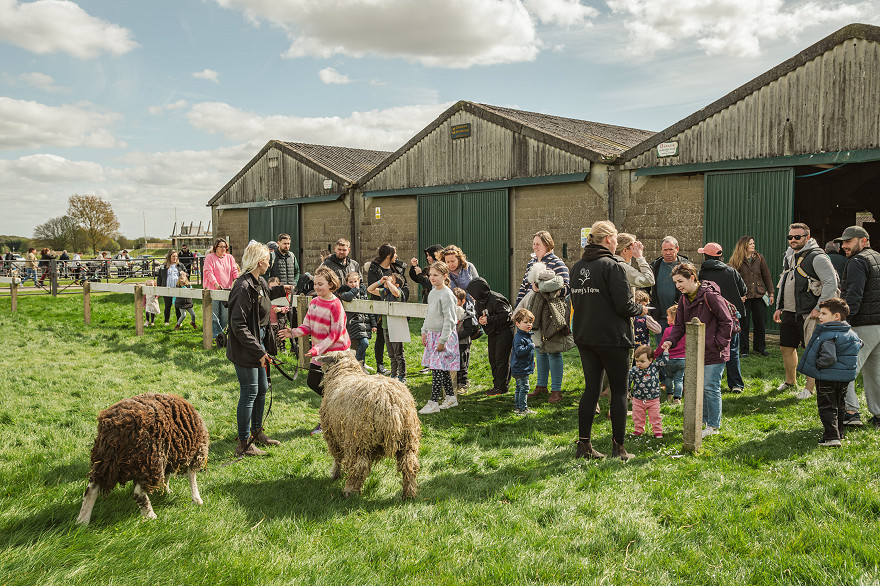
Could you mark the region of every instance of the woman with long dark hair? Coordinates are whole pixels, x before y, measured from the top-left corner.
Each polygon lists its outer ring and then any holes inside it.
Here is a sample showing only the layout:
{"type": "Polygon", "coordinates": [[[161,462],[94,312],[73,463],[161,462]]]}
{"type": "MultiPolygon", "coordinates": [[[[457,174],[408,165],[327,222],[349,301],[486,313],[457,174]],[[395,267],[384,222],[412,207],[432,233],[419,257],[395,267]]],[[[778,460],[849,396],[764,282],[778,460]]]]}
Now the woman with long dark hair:
{"type": "MultiPolygon", "coordinates": [[[[399,282],[406,283],[405,272],[405,265],[398,260],[396,247],[387,242],[378,247],[376,257],[370,262],[367,277],[367,287],[383,278],[394,274],[399,275],[399,282]]],[[[377,326],[376,339],[374,348],[377,372],[387,376],[392,373],[384,365],[384,357],[386,340],[380,319],[377,326]]],[[[382,300],[380,296],[372,294],[371,298],[375,300],[382,300]]],[[[408,288],[406,294],[408,297],[408,288]]]]}
{"type": "Polygon", "coordinates": [[[614,255],[618,243],[616,226],[609,221],[598,221],[592,225],[589,241],[580,260],[571,269],[571,295],[574,312],[572,329],[581,359],[584,377],[584,390],[578,407],[579,433],[576,458],[599,459],[605,457],[591,446],[591,433],[601,386],[603,369],[607,374],[611,391],[612,455],[625,461],[633,457],[623,448],[627,413],[627,382],[631,350],[634,344],[631,318],[647,314],[647,308],[634,302],[624,268],[614,255]]]}
{"type": "Polygon", "coordinates": [[[729,266],[737,270],[741,275],[746,284],[747,291],[744,303],[745,311],[740,321],[741,326],[740,341],[740,357],[749,356],[749,338],[750,322],[754,327],[754,338],[752,347],[755,353],[765,356],[769,355],[766,350],[765,325],[767,306],[774,303],[774,287],[769,269],[764,257],[756,251],[755,239],[749,235],[744,235],[737,242],[730,258],[729,266]],[[768,297],[765,303],[765,293],[768,297]]]}

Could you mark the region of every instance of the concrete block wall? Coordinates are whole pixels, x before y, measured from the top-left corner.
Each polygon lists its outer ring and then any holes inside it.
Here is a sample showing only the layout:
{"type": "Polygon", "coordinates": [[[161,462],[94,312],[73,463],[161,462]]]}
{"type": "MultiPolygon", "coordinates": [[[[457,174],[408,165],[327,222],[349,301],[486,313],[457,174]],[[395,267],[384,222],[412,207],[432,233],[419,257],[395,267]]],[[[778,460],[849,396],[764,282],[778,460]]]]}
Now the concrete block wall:
{"type": "Polygon", "coordinates": [[[329,202],[313,203],[300,205],[300,223],[301,231],[300,244],[302,249],[301,262],[302,271],[313,273],[321,263],[320,255],[322,251],[327,251],[339,237],[350,239],[351,229],[351,215],[348,207],[341,201],[329,202]]]}
{"type": "Polygon", "coordinates": [[[234,209],[220,210],[214,209],[212,214],[213,218],[212,223],[214,227],[213,232],[216,237],[228,238],[233,256],[240,265],[241,261],[241,257],[248,242],[248,209],[234,209]]]}
{"type": "Polygon", "coordinates": [[[554,239],[555,253],[570,267],[580,258],[582,251],[580,244],[580,228],[589,227],[594,221],[608,219],[606,199],[589,184],[582,182],[537,186],[511,187],[511,244],[513,251],[511,273],[511,290],[514,300],[532,251],[533,235],[540,230],[548,230],[554,239]],[[567,258],[563,258],[563,248],[567,249],[567,258]]]}
{"type": "MultiPolygon", "coordinates": [[[[363,265],[375,258],[378,247],[386,242],[396,246],[398,258],[408,266],[411,258],[415,257],[421,260],[423,256],[418,249],[418,205],[416,196],[400,196],[396,197],[371,198],[365,199],[358,197],[354,200],[364,207],[357,215],[362,217],[359,229],[359,246],[360,254],[357,260],[363,265]],[[378,206],[381,217],[377,220],[375,211],[378,206]]],[[[417,295],[417,287],[414,282],[409,281],[411,295],[410,300],[415,302],[417,295]]]]}
{"type": "Polygon", "coordinates": [[[650,261],[659,256],[662,239],[668,235],[678,238],[681,253],[694,260],[699,256],[696,251],[702,245],[704,217],[704,175],[690,175],[653,176],[634,183],[627,202],[620,209],[623,220],[618,223],[618,230],[635,234],[645,245],[645,257],[650,261]]]}

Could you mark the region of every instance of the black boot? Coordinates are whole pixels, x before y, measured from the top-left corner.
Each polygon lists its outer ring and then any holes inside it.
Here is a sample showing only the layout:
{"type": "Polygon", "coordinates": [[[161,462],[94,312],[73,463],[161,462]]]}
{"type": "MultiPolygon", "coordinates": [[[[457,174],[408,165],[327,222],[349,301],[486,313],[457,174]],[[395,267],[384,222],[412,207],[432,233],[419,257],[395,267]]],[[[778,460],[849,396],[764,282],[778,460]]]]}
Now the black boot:
{"type": "Polygon", "coordinates": [[[593,459],[601,459],[605,458],[605,455],[595,450],[592,445],[590,440],[579,440],[576,444],[576,458],[593,459]]]}
{"type": "Polygon", "coordinates": [[[252,443],[246,442],[237,437],[237,444],[235,450],[235,456],[264,456],[268,453],[259,449],[252,443]]]}
{"type": "Polygon", "coordinates": [[[618,443],[614,440],[612,440],[613,445],[612,452],[612,457],[619,458],[625,462],[634,457],[634,455],[628,453],[625,449],[623,445],[618,443]]]}

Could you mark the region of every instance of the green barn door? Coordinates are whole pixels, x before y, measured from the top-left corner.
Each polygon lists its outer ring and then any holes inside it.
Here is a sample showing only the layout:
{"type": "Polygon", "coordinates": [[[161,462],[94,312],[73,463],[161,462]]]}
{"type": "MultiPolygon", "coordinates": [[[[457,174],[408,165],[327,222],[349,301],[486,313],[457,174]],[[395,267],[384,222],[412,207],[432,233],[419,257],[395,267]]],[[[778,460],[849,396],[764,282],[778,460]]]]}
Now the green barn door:
{"type": "Polygon", "coordinates": [[[286,233],[290,235],[291,239],[291,250],[296,257],[301,267],[301,249],[299,219],[299,205],[289,205],[287,206],[278,206],[272,208],[272,229],[273,235],[271,240],[276,240],[279,234],[286,233]]]}
{"type": "Polygon", "coordinates": [[[452,244],[458,245],[475,265],[481,277],[485,278],[492,289],[509,296],[509,219],[507,190],[493,190],[489,191],[469,192],[418,196],[418,244],[420,252],[434,243],[444,246],[452,244]]]}
{"type": "MultiPolygon", "coordinates": [[[[782,256],[788,247],[786,237],[793,215],[794,173],[792,168],[755,171],[725,172],[713,172],[705,174],[705,201],[704,242],[713,241],[722,245],[725,261],[729,261],[737,241],[742,236],[747,234],[754,237],[757,251],[765,257],[775,286],[780,275],[782,256]]],[[[773,309],[768,307],[767,330],[777,331],[777,326],[772,320],[773,309]]]]}
{"type": "MultiPolygon", "coordinates": [[[[271,208],[250,208],[248,211],[248,238],[264,244],[275,238],[272,236],[272,213],[271,208]]],[[[238,253],[243,253],[243,247],[238,253]]]]}

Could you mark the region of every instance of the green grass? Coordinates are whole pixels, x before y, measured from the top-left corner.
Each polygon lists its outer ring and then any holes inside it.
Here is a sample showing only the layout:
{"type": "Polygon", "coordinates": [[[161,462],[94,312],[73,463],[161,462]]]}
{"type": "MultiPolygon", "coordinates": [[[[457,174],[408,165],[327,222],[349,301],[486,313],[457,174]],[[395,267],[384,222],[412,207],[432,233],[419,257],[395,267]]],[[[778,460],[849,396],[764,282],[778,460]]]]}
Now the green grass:
{"type": "MultiPolygon", "coordinates": [[[[513,395],[488,398],[480,392],[490,385],[484,338],[473,349],[471,390],[454,410],[424,417],[419,496],[412,502],[399,501],[400,481],[390,461],[376,466],[361,497],[342,498],[342,482],[328,480],[330,461],[322,437],[308,434],[317,421],[319,399],[304,385],[277,378],[267,431],[284,442],[265,459],[249,459],[227,466],[233,449],[238,387],[232,367],[220,350],[202,351],[200,332],[154,327],[135,337],[130,295],[94,295],[92,326],[83,326],[81,297],[26,297],[11,314],[8,296],[0,299],[0,480],[0,581],[4,584],[485,584],[489,583],[566,584],[862,584],[880,581],[880,499],[877,431],[851,430],[843,449],[822,451],[816,445],[821,430],[814,403],[772,390],[782,377],[781,356],[745,358],[746,393],[724,396],[722,433],[707,440],[698,456],[681,456],[681,412],[664,404],[665,439],[629,439],[626,447],[638,456],[628,463],[573,460],[582,377],[576,352],[566,355],[563,403],[536,402],[536,416],[520,419],[512,415],[513,395]],[[191,506],[186,478],[171,479],[171,493],[151,497],[159,520],[142,521],[128,485],[97,501],[89,527],[76,526],[98,411],[122,398],[146,391],[177,393],[189,399],[205,417],[212,441],[209,469],[198,475],[204,506],[191,506]]],[[[610,452],[610,423],[600,415],[594,430],[598,450],[610,452]]],[[[429,377],[410,374],[410,385],[419,406],[429,397],[429,377]]],[[[418,371],[419,347],[415,341],[406,348],[410,373],[418,371]]]]}

